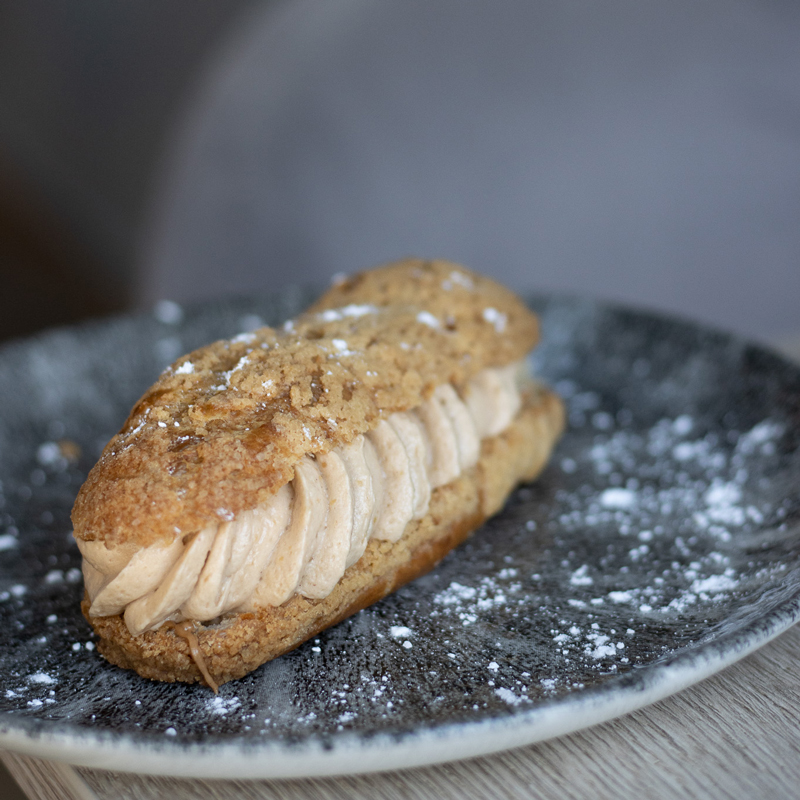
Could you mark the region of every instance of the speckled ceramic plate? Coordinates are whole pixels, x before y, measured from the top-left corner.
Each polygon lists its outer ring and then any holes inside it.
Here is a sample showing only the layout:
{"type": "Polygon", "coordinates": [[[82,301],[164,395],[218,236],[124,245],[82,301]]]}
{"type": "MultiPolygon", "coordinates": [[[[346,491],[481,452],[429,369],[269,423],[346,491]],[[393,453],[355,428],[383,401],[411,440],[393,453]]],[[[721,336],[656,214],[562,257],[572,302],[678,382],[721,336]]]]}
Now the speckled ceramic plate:
{"type": "Polygon", "coordinates": [[[262,301],[233,302],[185,312],[164,303],[152,314],[53,332],[4,348],[0,360],[0,746],[85,765],[135,771],[213,777],[260,777],[343,773],[403,767],[490,752],[572,731],[645,705],[715,672],[787,629],[800,612],[800,370],[762,349],[691,324],[575,300],[534,300],[543,320],[544,342],[535,355],[537,371],[561,392],[569,406],[569,429],[542,479],[515,492],[504,511],[431,573],[382,602],[213,695],[204,687],[151,683],[102,661],[78,606],[82,592],[78,552],[70,537],[69,509],[85,474],[140,394],[173,357],[212,339],[282,320],[305,305],[301,291],[262,301]]]}

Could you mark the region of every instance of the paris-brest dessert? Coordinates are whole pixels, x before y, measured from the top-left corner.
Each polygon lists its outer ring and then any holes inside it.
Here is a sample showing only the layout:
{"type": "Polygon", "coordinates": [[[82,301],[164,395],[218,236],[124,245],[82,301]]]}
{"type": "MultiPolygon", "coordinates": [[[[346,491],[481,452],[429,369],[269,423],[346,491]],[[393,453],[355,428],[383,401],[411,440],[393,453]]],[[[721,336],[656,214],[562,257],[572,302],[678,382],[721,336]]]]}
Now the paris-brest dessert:
{"type": "Polygon", "coordinates": [[[498,284],[447,261],[406,260],[351,277],[334,286],[307,311],[279,329],[264,328],[204,347],[177,360],[143,396],[88,476],[73,510],[74,533],[82,553],[85,584],[84,613],[99,637],[98,649],[108,661],[155,680],[205,682],[211,687],[242,676],[426,572],[501,507],[518,482],[531,480],[541,471],[564,424],[559,398],[531,378],[526,357],[538,341],[538,320],[518,297],[498,284]]]}

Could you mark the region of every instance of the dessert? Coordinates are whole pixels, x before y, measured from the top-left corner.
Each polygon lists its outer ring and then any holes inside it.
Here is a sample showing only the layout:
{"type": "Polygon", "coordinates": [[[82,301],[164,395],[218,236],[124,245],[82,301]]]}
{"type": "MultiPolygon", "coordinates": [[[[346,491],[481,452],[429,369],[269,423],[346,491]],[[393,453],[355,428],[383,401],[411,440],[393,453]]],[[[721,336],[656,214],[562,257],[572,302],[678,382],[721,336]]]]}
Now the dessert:
{"type": "Polygon", "coordinates": [[[149,678],[218,684],[241,676],[382,597],[430,568],[500,507],[516,484],[538,475],[563,427],[563,408],[555,395],[529,377],[526,356],[538,339],[537,319],[516,296],[501,286],[449,262],[408,260],[357,275],[333,287],[305,313],[279,330],[265,328],[204,347],[174,362],[136,405],[121,431],[110,442],[79,493],[73,512],[75,536],[82,554],[85,584],[84,613],[100,638],[98,649],[111,662],[149,678]]]}

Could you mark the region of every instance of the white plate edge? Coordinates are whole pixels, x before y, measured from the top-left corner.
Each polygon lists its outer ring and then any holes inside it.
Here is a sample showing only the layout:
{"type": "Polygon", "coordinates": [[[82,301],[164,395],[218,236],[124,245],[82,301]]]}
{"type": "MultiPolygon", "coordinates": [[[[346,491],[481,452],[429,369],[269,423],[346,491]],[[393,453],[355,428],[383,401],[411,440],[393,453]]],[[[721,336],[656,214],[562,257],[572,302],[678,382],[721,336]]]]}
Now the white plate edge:
{"type": "MultiPolygon", "coordinates": [[[[342,776],[414,768],[488,755],[580,731],[651,705],[722,671],[788,630],[798,619],[795,609],[783,623],[777,622],[773,630],[752,633],[749,641],[737,645],[736,641],[723,653],[690,652],[677,663],[651,666],[656,675],[652,685],[640,690],[632,686],[588,695],[574,694],[571,702],[560,701],[537,710],[535,718],[513,717],[450,725],[442,729],[404,735],[404,741],[394,742],[391,734],[380,734],[368,741],[354,737],[326,750],[316,742],[304,747],[283,748],[272,743],[261,748],[253,745],[245,750],[232,744],[205,746],[172,746],[166,739],[163,748],[155,748],[149,743],[112,742],[64,733],[31,734],[24,731],[0,731],[0,748],[31,756],[89,768],[182,778],[225,779],[259,779],[342,776]]],[[[788,610],[785,605],[773,610],[773,615],[788,610]]]]}

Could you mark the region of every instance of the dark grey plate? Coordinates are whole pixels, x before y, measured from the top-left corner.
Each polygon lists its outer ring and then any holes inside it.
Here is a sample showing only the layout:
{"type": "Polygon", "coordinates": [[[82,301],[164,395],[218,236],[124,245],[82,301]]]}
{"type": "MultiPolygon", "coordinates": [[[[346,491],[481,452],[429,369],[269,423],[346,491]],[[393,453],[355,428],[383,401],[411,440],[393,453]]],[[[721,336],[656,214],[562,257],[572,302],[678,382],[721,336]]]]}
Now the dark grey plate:
{"type": "Polygon", "coordinates": [[[504,511],[428,576],[214,695],[204,687],[151,683],[99,659],[78,606],[82,591],[79,554],[70,537],[69,512],[76,492],[102,447],[164,365],[191,347],[265,323],[278,323],[301,308],[308,297],[298,290],[270,299],[233,302],[184,311],[164,303],[152,314],[52,332],[4,348],[0,360],[0,745],[48,757],[116,769],[215,777],[280,776],[382,769],[473,755],[560,734],[639,707],[720,669],[789,627],[800,608],[800,370],[765,350],[687,323],[583,301],[539,298],[532,303],[542,314],[545,341],[536,354],[536,370],[561,392],[569,406],[569,429],[541,481],[516,491],[504,511]]]}

